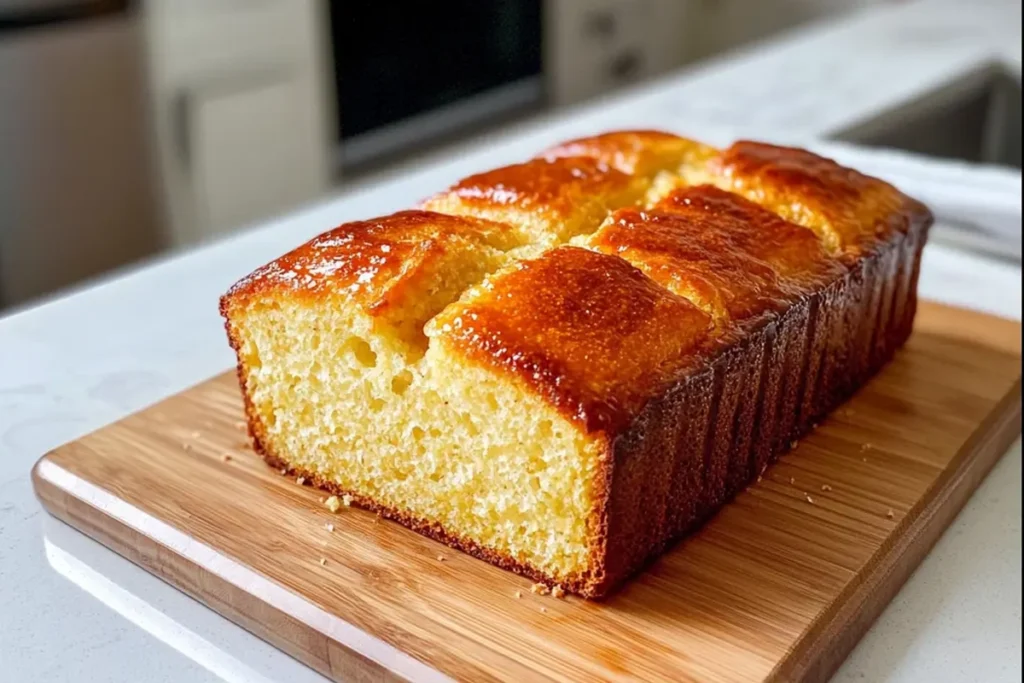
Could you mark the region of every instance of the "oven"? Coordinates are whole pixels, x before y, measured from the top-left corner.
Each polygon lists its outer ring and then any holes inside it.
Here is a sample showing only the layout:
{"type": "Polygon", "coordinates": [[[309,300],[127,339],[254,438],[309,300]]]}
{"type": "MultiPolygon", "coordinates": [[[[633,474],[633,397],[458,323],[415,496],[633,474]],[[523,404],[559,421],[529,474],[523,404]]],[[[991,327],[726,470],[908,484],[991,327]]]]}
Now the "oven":
{"type": "Polygon", "coordinates": [[[470,130],[542,108],[545,98],[542,71],[542,0],[499,0],[491,3],[474,0],[448,0],[444,2],[391,3],[378,0],[333,0],[330,4],[330,32],[336,103],[337,165],[347,170],[386,161],[470,130]]]}

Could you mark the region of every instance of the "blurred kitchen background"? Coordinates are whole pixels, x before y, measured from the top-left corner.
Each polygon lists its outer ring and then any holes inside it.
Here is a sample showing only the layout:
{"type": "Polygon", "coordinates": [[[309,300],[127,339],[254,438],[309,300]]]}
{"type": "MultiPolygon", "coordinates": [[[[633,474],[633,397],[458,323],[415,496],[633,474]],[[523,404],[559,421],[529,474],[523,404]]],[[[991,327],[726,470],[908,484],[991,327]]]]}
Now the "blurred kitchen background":
{"type": "MultiPolygon", "coordinates": [[[[375,0],[0,0],[0,309],[18,305],[164,251],[184,248],[292,210],[390,167],[497,126],[592,99],[814,21],[827,21],[887,0],[440,0],[425,3],[375,0]]],[[[909,126],[846,131],[850,141],[1021,169],[1020,77],[993,71],[909,126]]]]}

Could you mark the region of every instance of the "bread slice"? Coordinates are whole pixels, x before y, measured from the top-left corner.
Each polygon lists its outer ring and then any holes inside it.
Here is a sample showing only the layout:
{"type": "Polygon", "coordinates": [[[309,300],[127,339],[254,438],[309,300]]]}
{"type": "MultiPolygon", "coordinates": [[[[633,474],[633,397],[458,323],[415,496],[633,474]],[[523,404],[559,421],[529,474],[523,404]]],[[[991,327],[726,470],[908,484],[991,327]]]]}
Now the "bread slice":
{"type": "Polygon", "coordinates": [[[889,358],[910,333],[920,253],[931,218],[925,208],[883,183],[800,150],[741,142],[722,152],[663,132],[623,131],[565,143],[531,161],[471,177],[423,203],[422,209],[337,227],[236,283],[221,300],[255,447],[271,465],[495,564],[589,597],[600,597],[709,516],[889,358]]]}

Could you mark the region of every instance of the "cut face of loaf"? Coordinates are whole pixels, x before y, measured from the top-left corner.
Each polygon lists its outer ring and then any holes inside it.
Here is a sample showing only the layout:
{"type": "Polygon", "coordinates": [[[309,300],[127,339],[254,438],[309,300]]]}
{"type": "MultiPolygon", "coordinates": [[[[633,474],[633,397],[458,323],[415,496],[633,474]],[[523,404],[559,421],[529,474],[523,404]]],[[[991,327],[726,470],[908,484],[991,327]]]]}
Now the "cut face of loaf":
{"type": "Polygon", "coordinates": [[[740,142],[723,152],[665,133],[631,130],[564,143],[523,164],[473,176],[424,202],[421,209],[337,227],[251,274],[221,298],[255,447],[271,464],[480,558],[589,597],[599,597],[706,518],[763,470],[782,449],[875,372],[907,337],[913,317],[918,263],[930,217],[926,209],[887,185],[799,150],[740,142]]]}

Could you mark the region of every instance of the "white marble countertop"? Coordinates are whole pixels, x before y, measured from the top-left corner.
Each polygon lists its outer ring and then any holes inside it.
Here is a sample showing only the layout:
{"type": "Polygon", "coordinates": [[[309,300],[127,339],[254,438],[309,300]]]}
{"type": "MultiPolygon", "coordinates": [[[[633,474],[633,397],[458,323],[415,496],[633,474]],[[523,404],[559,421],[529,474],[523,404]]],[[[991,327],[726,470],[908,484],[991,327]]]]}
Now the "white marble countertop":
{"type": "MultiPolygon", "coordinates": [[[[613,127],[660,127],[721,144],[739,135],[824,147],[841,157],[862,154],[823,142],[830,134],[998,60],[1020,74],[1020,2],[987,2],[956,6],[941,2],[873,10],[829,26],[817,26],[588,106],[515,127],[345,192],[339,197],[206,246],[115,275],[0,320],[0,681],[323,680],[315,673],[42,512],[30,488],[29,469],[43,452],[229,368],[232,364],[215,299],[239,276],[341,220],[397,210],[466,173],[522,158],[559,139],[613,127]]],[[[1021,678],[1021,452],[1019,443],[996,467],[943,538],[836,675],[837,681],[1009,681],[1021,678]]],[[[1021,316],[1021,270],[933,244],[926,250],[920,285],[921,296],[1013,317],[1021,316]]],[[[993,186],[1015,189],[1019,213],[1020,177],[993,172],[993,186]]],[[[941,172],[956,175],[957,167],[943,164],[941,172]]]]}

